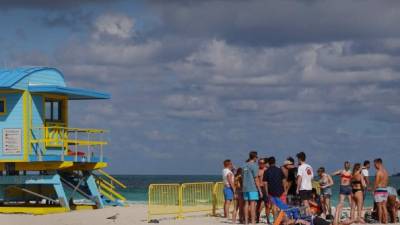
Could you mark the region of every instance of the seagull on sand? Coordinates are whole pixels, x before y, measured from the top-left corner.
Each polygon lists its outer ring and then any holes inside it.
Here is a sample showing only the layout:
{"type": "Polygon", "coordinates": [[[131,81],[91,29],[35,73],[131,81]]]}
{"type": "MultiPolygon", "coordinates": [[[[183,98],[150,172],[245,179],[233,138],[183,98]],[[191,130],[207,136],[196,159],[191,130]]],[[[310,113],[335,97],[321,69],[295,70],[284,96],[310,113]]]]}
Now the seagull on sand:
{"type": "Polygon", "coordinates": [[[115,215],[105,218],[111,220],[112,220],[114,223],[117,218],[119,214],[120,213],[116,213],[115,215]]]}

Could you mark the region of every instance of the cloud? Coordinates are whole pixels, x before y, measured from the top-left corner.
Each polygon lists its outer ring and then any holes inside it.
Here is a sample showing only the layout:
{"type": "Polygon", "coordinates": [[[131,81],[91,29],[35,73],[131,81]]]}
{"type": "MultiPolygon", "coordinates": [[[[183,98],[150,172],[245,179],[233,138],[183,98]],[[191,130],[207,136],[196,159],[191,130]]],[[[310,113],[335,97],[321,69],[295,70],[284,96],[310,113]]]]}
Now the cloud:
{"type": "MultiPolygon", "coordinates": [[[[56,59],[68,74],[72,75],[81,83],[87,81],[86,77],[96,73],[97,82],[111,83],[118,85],[135,77],[149,79],[143,83],[147,85],[162,74],[166,79],[173,78],[172,84],[178,89],[167,92],[155,89],[154,93],[165,94],[161,106],[166,107],[165,116],[176,118],[216,120],[235,112],[254,112],[257,116],[299,113],[325,113],[341,115],[348,115],[352,113],[359,113],[365,110],[385,109],[388,113],[393,114],[393,107],[382,107],[370,99],[384,93],[398,92],[392,87],[386,87],[391,83],[400,81],[399,75],[396,71],[398,57],[384,52],[377,53],[357,51],[357,41],[345,41],[272,47],[256,47],[237,45],[218,39],[204,39],[196,47],[188,49],[181,57],[160,61],[160,57],[167,55],[171,48],[165,47],[171,43],[171,39],[146,39],[138,41],[135,36],[134,18],[121,14],[112,14],[106,13],[96,18],[87,40],[77,40],[68,43],[58,51],[56,59]]],[[[395,46],[396,40],[391,38],[388,45],[395,46]]],[[[390,105],[395,104],[395,98],[386,101],[390,105]]]]}
{"type": "Polygon", "coordinates": [[[56,1],[48,0],[39,0],[35,1],[25,0],[3,0],[1,1],[2,9],[8,9],[6,10],[18,8],[25,9],[52,9],[63,10],[73,8],[77,8],[83,5],[98,4],[110,3],[106,0],[60,0],[56,1]]]}
{"type": "Polygon", "coordinates": [[[236,100],[229,102],[229,107],[234,110],[241,111],[255,111],[259,110],[261,106],[260,105],[258,101],[250,99],[246,100],[236,100]]]}
{"type": "Polygon", "coordinates": [[[150,41],[144,44],[111,42],[96,41],[95,38],[92,42],[82,45],[78,42],[72,42],[62,48],[60,51],[65,51],[65,54],[61,55],[60,58],[73,64],[90,65],[97,65],[100,69],[102,64],[110,66],[124,67],[124,66],[132,64],[138,65],[143,64],[147,64],[157,53],[160,48],[160,43],[156,41],[150,41]]]}
{"type": "Polygon", "coordinates": [[[150,1],[149,5],[160,18],[160,24],[157,35],[175,35],[183,37],[198,37],[223,39],[230,43],[245,45],[279,46],[300,43],[317,43],[358,39],[359,40],[368,40],[389,37],[399,37],[400,33],[399,29],[394,29],[397,25],[395,21],[399,18],[400,3],[396,1],[389,1],[384,4],[373,0],[361,1],[292,1],[288,0],[276,1],[250,0],[252,1],[192,1],[188,2],[174,1],[166,4],[162,1],[150,1]]]}
{"type": "MultiPolygon", "coordinates": [[[[333,168],[345,157],[351,160],[360,160],[359,151],[363,148],[363,157],[375,157],[377,149],[382,149],[390,155],[397,154],[399,126],[399,107],[400,81],[399,66],[400,40],[396,23],[398,3],[380,4],[370,1],[357,2],[331,1],[191,1],[183,3],[179,1],[148,1],[144,5],[145,16],[104,9],[88,17],[79,35],[73,30],[50,52],[27,49],[15,49],[9,59],[16,65],[40,64],[59,67],[65,74],[70,85],[107,91],[112,94],[112,101],[72,103],[72,121],[79,126],[110,128],[110,163],[123,162],[129,163],[134,173],[141,172],[144,161],[149,173],[184,171],[188,173],[214,173],[222,158],[228,157],[240,163],[246,156],[246,150],[257,149],[261,154],[281,158],[301,149],[309,153],[311,162],[333,168]]],[[[54,26],[73,26],[73,19],[54,16],[54,26]]]]}
{"type": "Polygon", "coordinates": [[[287,73],[290,68],[283,66],[282,61],[294,61],[290,54],[294,52],[291,47],[284,50],[273,48],[263,48],[259,49],[244,47],[238,47],[228,44],[224,41],[212,39],[204,45],[183,60],[173,64],[171,64],[171,68],[176,71],[182,79],[190,81],[194,80],[199,81],[209,81],[214,84],[219,85],[229,84],[230,85],[240,84],[257,85],[278,85],[285,82],[288,77],[283,73],[287,73]]]}
{"type": "Polygon", "coordinates": [[[74,9],[66,11],[54,11],[48,13],[39,20],[45,26],[49,28],[66,28],[76,32],[81,32],[86,30],[90,28],[94,16],[92,12],[88,12],[81,10],[77,10],[74,9]]]}
{"type": "Polygon", "coordinates": [[[165,133],[163,133],[158,130],[154,130],[150,131],[145,133],[145,134],[148,139],[154,141],[168,141],[177,140],[177,137],[173,135],[165,133]]]}
{"type": "Polygon", "coordinates": [[[103,14],[97,18],[94,24],[95,31],[93,34],[94,38],[100,38],[101,35],[105,35],[118,38],[125,39],[130,38],[134,35],[133,30],[134,26],[134,22],[132,18],[128,16],[121,14],[103,14]]]}
{"type": "Polygon", "coordinates": [[[169,108],[168,115],[173,117],[191,119],[204,119],[209,120],[220,119],[224,114],[223,109],[217,104],[216,99],[212,97],[202,96],[194,96],[186,95],[180,94],[182,95],[171,95],[167,97],[164,101],[164,105],[165,105],[169,108]]]}

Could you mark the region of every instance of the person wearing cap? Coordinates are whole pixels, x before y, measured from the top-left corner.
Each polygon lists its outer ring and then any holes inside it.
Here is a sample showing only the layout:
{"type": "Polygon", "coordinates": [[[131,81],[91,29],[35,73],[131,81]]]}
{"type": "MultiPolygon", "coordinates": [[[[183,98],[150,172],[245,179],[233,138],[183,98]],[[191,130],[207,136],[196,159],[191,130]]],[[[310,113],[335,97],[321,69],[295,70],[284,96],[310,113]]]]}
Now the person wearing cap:
{"type": "Polygon", "coordinates": [[[284,162],[283,169],[284,167],[287,171],[286,182],[286,186],[285,190],[287,197],[287,202],[291,205],[299,205],[299,203],[298,196],[296,192],[297,186],[296,182],[297,176],[297,168],[294,163],[295,162],[293,158],[292,157],[288,157],[284,162]]]}
{"type": "Polygon", "coordinates": [[[289,185],[288,179],[289,171],[289,167],[291,164],[292,163],[288,160],[285,160],[282,165],[281,168],[282,171],[284,175],[284,196],[287,202],[287,196],[289,185]]]}

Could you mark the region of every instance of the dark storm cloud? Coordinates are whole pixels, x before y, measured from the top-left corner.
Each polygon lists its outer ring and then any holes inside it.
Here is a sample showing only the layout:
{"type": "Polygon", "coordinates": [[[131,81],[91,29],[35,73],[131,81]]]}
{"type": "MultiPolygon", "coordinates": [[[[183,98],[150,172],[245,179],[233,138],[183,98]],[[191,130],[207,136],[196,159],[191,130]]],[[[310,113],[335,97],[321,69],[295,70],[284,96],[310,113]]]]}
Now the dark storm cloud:
{"type": "Polygon", "coordinates": [[[363,1],[348,1],[344,0],[332,1],[299,1],[287,0],[277,1],[251,0],[249,1],[174,1],[167,4],[163,1],[150,1],[149,5],[160,14],[160,26],[155,34],[160,35],[169,34],[183,36],[217,38],[223,39],[229,42],[254,45],[282,45],[296,43],[309,43],[356,39],[364,40],[387,37],[400,37],[400,28],[396,25],[400,15],[400,1],[375,1],[371,0],[363,1]]]}
{"type": "Polygon", "coordinates": [[[370,53],[379,53],[388,54],[392,56],[400,56],[400,40],[395,38],[388,38],[386,39],[364,40],[358,40],[351,45],[351,48],[348,50],[353,53],[363,54],[370,53]]]}
{"type": "MultiPolygon", "coordinates": [[[[33,1],[27,0],[1,0],[0,3],[1,9],[13,9],[17,8],[26,9],[55,9],[60,10],[72,8],[79,8],[79,7],[84,5],[93,4],[110,3],[110,1],[106,0],[37,0],[33,1]]],[[[117,1],[112,1],[115,2],[117,1]]]]}
{"type": "Polygon", "coordinates": [[[60,11],[54,12],[49,12],[45,17],[41,18],[41,22],[46,26],[50,28],[67,28],[72,30],[73,31],[81,31],[85,30],[90,29],[91,24],[94,19],[94,16],[92,12],[87,12],[80,10],[71,10],[71,11],[64,12],[66,11],[58,12],[60,11]]]}

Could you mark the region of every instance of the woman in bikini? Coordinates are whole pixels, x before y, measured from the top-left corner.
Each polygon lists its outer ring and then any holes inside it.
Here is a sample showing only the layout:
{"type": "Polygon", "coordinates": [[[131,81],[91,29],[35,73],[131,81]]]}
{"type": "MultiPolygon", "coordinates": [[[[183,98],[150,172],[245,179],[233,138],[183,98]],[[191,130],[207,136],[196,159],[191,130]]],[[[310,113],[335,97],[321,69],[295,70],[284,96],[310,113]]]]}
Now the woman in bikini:
{"type": "Polygon", "coordinates": [[[349,205],[351,205],[352,199],[351,194],[352,196],[352,189],[351,185],[352,173],[350,169],[351,167],[350,162],[346,161],[344,164],[344,169],[339,170],[332,174],[332,176],[340,176],[340,189],[339,202],[336,208],[335,217],[335,221],[339,222],[340,220],[341,213],[344,205],[344,202],[347,196],[349,203],[349,205]]]}
{"type": "Polygon", "coordinates": [[[235,224],[236,224],[237,217],[239,214],[239,221],[241,224],[244,220],[243,215],[243,208],[244,204],[242,188],[242,168],[238,168],[235,175],[234,180],[235,189],[234,200],[234,209],[232,215],[232,223],[235,224]]]}
{"type": "Polygon", "coordinates": [[[361,165],[360,163],[356,163],[353,168],[353,172],[351,181],[352,191],[351,215],[351,220],[355,220],[361,223],[365,223],[365,222],[362,217],[363,203],[363,190],[365,186],[366,186],[365,181],[361,173],[361,165]],[[357,208],[357,216],[355,219],[356,210],[357,208]]]}
{"type": "Polygon", "coordinates": [[[321,197],[322,207],[323,213],[325,217],[330,216],[332,215],[331,210],[331,204],[330,199],[332,195],[332,192],[333,180],[331,176],[325,172],[325,168],[324,167],[320,167],[318,170],[320,188],[321,190],[321,197]]]}

